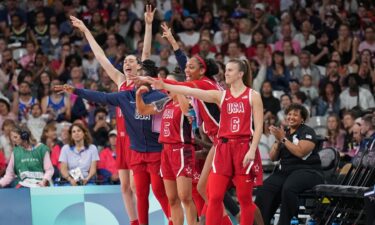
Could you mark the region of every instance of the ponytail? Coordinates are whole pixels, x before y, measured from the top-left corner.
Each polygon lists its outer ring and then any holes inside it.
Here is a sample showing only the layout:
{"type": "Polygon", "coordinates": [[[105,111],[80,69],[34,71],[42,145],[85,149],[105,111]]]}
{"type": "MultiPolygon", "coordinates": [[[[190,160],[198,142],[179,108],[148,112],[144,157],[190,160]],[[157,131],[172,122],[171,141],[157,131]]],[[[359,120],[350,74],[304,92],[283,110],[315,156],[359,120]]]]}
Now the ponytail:
{"type": "Polygon", "coordinates": [[[230,63],[235,63],[238,65],[239,71],[243,72],[244,74],[242,78],[244,85],[250,88],[252,85],[252,73],[250,65],[248,61],[249,60],[244,59],[244,60],[237,59],[233,59],[228,62],[230,63]]]}
{"type": "Polygon", "coordinates": [[[205,70],[205,71],[204,75],[208,78],[214,80],[213,76],[218,74],[219,72],[219,68],[216,63],[215,60],[211,59],[207,59],[200,57],[202,56],[196,55],[194,57],[197,61],[200,67],[201,68],[205,70]]]}

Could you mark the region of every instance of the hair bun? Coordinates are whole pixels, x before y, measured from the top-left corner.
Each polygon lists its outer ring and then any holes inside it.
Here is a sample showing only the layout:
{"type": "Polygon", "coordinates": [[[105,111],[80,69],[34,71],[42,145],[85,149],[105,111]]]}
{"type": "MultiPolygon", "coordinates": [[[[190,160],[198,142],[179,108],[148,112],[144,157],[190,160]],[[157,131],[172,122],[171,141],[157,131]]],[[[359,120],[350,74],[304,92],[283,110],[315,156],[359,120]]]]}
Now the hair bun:
{"type": "Polygon", "coordinates": [[[216,63],[215,60],[211,59],[205,59],[205,60],[207,67],[206,75],[207,77],[211,77],[219,73],[219,68],[216,63]]]}
{"type": "Polygon", "coordinates": [[[21,130],[20,138],[21,136],[21,140],[28,141],[30,138],[30,136],[28,132],[23,130],[22,132],[21,130]]]}

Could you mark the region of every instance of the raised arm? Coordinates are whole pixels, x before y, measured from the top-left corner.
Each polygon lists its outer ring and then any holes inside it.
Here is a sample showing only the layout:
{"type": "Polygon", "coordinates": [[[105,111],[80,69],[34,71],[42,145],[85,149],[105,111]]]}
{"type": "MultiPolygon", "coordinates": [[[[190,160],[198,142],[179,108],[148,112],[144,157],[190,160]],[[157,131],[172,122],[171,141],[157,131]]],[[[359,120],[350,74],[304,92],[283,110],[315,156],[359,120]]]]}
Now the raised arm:
{"type": "Polygon", "coordinates": [[[222,97],[222,93],[221,91],[213,90],[204,90],[182,86],[178,86],[164,83],[162,80],[152,79],[148,80],[155,88],[159,89],[163,89],[178,94],[191,96],[195,98],[199,99],[205,102],[212,103],[219,105],[222,97]]]}
{"type": "Polygon", "coordinates": [[[144,42],[141,60],[144,61],[145,59],[149,59],[151,55],[152,36],[152,23],[153,21],[156,8],[153,11],[151,5],[146,5],[146,12],[144,13],[145,23],[145,31],[144,42]]]}
{"type": "Polygon", "coordinates": [[[186,66],[187,61],[187,57],[186,56],[180,48],[180,47],[177,42],[173,36],[173,35],[170,28],[165,24],[165,23],[161,25],[161,27],[163,31],[162,37],[166,38],[171,45],[174,51],[176,59],[181,70],[182,71],[184,71],[186,66]]]}
{"type": "Polygon", "coordinates": [[[142,115],[148,115],[157,114],[158,112],[155,108],[153,104],[146,104],[143,99],[142,95],[150,90],[145,86],[142,86],[137,90],[136,95],[136,105],[138,113],[142,115]]]}
{"type": "Polygon", "coordinates": [[[113,93],[107,93],[95,91],[92,91],[84,89],[78,89],[73,87],[73,86],[68,85],[64,84],[66,85],[57,85],[53,87],[57,91],[63,91],[67,93],[73,93],[79,96],[92,102],[100,103],[105,104],[116,106],[120,106],[121,99],[122,100],[127,100],[128,98],[127,99],[128,92],[126,91],[119,92],[113,93]]]}
{"type": "Polygon", "coordinates": [[[108,75],[116,84],[118,86],[124,82],[126,81],[126,79],[124,75],[113,66],[106,56],[103,50],[98,44],[93,36],[83,22],[77,18],[73,16],[70,16],[71,21],[73,26],[77,28],[82,32],[83,32],[94,54],[96,58],[107,73],[108,75]]]}

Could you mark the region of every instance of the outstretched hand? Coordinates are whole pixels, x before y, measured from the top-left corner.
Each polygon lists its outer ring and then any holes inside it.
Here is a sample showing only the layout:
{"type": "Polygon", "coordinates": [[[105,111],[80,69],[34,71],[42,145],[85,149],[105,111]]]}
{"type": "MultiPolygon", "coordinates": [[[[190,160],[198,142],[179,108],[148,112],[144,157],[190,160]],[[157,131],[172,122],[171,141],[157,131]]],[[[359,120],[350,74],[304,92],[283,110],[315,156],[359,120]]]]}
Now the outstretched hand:
{"type": "Polygon", "coordinates": [[[66,84],[62,85],[55,85],[53,88],[54,91],[58,91],[59,93],[60,94],[64,92],[67,93],[71,94],[73,93],[75,88],[73,86],[66,84]]]}
{"type": "Polygon", "coordinates": [[[152,11],[152,5],[146,5],[146,13],[145,11],[144,16],[146,24],[151,25],[153,21],[155,12],[156,10],[156,9],[155,7],[152,11]]]}
{"type": "Polygon", "coordinates": [[[164,24],[161,24],[161,27],[163,31],[162,37],[163,37],[169,40],[171,38],[173,38],[173,33],[172,35],[171,27],[170,29],[166,23],[162,23],[164,24]]]}
{"type": "Polygon", "coordinates": [[[87,28],[83,22],[83,21],[73,16],[70,16],[70,18],[71,22],[74,27],[79,29],[82,32],[84,32],[87,28]]]}

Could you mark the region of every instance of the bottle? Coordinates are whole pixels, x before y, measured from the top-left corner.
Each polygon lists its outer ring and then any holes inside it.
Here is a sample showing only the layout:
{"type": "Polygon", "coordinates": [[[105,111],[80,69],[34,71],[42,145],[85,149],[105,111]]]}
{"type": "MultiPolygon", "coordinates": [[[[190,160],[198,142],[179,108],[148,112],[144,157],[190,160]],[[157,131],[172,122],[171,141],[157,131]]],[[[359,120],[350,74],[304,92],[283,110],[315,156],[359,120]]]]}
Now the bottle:
{"type": "Polygon", "coordinates": [[[298,225],[299,223],[298,219],[294,216],[291,220],[290,223],[290,225],[298,225]]]}
{"type": "Polygon", "coordinates": [[[316,225],[317,223],[315,219],[311,218],[310,218],[307,223],[307,225],[316,225]]]}

